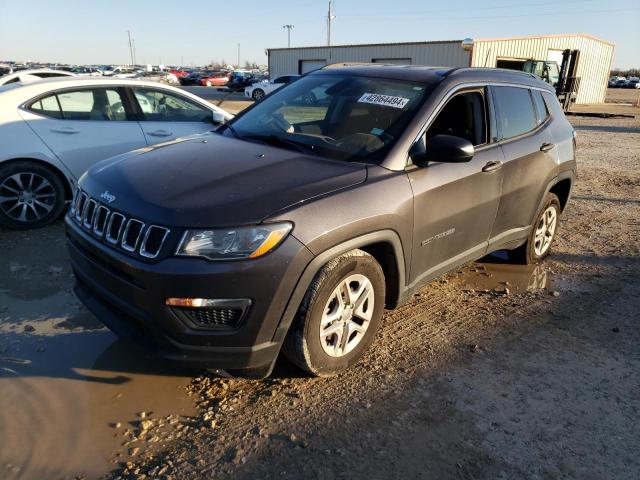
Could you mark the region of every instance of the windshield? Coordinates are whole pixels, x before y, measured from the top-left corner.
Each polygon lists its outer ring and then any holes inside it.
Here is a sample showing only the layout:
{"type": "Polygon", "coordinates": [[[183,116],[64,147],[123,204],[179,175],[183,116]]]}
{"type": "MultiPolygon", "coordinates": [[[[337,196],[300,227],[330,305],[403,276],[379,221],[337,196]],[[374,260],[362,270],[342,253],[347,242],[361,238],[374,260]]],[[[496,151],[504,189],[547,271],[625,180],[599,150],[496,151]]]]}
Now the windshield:
{"type": "Polygon", "coordinates": [[[353,161],[379,161],[401,134],[424,101],[431,88],[427,85],[397,80],[341,75],[329,75],[315,74],[303,77],[280,89],[231,122],[231,128],[225,129],[223,135],[233,135],[251,141],[257,141],[337,159],[353,161]]]}

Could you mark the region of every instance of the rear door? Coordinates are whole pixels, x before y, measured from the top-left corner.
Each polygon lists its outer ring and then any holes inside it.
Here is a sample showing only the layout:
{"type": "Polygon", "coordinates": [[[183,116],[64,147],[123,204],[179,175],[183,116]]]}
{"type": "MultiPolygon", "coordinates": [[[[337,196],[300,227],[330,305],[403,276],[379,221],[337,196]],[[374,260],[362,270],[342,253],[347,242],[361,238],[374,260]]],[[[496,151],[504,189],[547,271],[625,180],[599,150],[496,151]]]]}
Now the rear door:
{"type": "Polygon", "coordinates": [[[72,173],[77,178],[96,162],[146,145],[140,126],[133,117],[125,100],[124,89],[117,87],[92,87],[56,91],[31,101],[21,113],[22,117],[72,173]]]}
{"type": "Polygon", "coordinates": [[[526,237],[541,198],[547,185],[557,170],[557,152],[550,129],[550,120],[549,113],[539,91],[524,87],[506,86],[492,86],[491,89],[497,112],[497,124],[500,143],[504,156],[502,196],[491,237],[495,243],[512,237],[516,239],[526,237]]]}
{"type": "Polygon", "coordinates": [[[184,96],[161,89],[149,87],[131,87],[139,109],[139,118],[148,146],[188,135],[210,131],[214,128],[212,115],[212,111],[184,96]]]}

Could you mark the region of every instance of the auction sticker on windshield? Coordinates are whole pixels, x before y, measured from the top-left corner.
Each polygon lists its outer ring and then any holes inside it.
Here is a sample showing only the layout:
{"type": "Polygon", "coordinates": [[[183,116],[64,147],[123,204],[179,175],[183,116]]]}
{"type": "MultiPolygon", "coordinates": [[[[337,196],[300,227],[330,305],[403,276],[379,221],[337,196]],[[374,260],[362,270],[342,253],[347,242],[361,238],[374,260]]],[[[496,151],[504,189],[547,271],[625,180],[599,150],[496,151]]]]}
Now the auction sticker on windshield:
{"type": "Polygon", "coordinates": [[[402,109],[406,106],[410,99],[408,98],[371,93],[364,93],[357,102],[362,103],[366,103],[385,106],[402,109]]]}

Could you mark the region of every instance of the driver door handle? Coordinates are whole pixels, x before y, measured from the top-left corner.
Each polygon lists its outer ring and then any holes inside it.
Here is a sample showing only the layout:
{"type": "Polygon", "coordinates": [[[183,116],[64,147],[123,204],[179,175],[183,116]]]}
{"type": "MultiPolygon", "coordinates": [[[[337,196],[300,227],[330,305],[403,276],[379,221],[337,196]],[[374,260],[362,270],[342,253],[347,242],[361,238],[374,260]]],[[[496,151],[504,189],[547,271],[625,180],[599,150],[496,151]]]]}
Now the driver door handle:
{"type": "Polygon", "coordinates": [[[498,170],[502,168],[503,163],[500,161],[490,161],[482,168],[482,172],[493,172],[498,170]]]}
{"type": "Polygon", "coordinates": [[[552,143],[543,143],[540,148],[541,153],[542,152],[546,152],[554,148],[556,146],[552,143]]]}
{"type": "Polygon", "coordinates": [[[171,136],[173,133],[169,131],[165,130],[157,130],[155,131],[147,132],[148,135],[153,136],[160,137],[164,137],[171,136]]]}
{"type": "Polygon", "coordinates": [[[80,131],[72,127],[61,127],[59,128],[54,128],[50,129],[51,132],[65,134],[73,134],[80,133],[80,131]]]}

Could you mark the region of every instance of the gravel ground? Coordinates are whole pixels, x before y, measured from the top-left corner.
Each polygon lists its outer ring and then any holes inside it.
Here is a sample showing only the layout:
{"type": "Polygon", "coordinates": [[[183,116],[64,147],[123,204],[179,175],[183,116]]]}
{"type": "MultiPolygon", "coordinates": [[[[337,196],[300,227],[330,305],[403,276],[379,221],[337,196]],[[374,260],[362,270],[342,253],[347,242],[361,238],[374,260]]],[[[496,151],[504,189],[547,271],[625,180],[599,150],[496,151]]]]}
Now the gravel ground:
{"type": "MultiPolygon", "coordinates": [[[[115,468],[106,478],[194,478],[370,479],[387,478],[524,479],[640,479],[640,326],[640,122],[635,119],[572,118],[579,135],[579,180],[565,214],[552,255],[540,266],[531,268],[508,265],[498,257],[490,257],[452,273],[424,288],[410,304],[387,314],[371,351],[350,371],[330,379],[310,378],[282,360],[270,380],[258,381],[220,378],[206,373],[188,380],[180,395],[194,400],[196,412],[187,416],[153,412],[136,419],[110,418],[126,426],[115,430],[118,446],[111,457],[115,468]]],[[[0,231],[0,238],[19,241],[21,234],[0,231]]],[[[154,410],[139,402],[139,410],[154,410]]],[[[66,288],[71,276],[62,276],[66,288]]]]}

